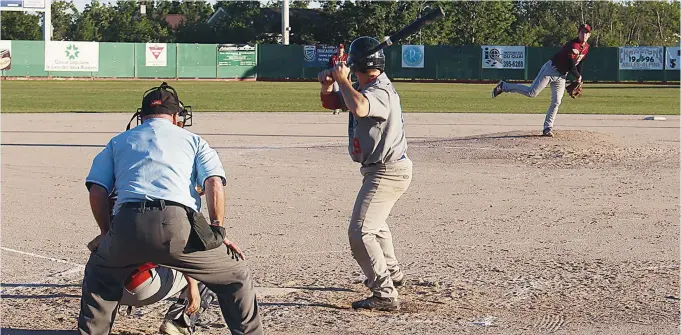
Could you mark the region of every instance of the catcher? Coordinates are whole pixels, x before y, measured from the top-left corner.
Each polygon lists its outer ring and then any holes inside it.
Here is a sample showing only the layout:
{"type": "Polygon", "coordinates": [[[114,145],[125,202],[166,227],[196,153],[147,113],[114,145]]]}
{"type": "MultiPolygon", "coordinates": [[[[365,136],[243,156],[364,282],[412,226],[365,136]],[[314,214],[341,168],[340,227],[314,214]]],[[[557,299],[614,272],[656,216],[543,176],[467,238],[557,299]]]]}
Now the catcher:
{"type": "Polygon", "coordinates": [[[567,42],[552,58],[544,64],[531,86],[508,83],[500,81],[492,91],[492,97],[495,98],[503,92],[510,92],[522,94],[529,97],[536,97],[550,82],[552,93],[552,99],[545,118],[542,135],[550,137],[554,136],[553,130],[554,121],[563,97],[563,90],[566,89],[572,98],[580,97],[582,93],[582,76],[583,62],[589,50],[589,45],[587,42],[591,34],[591,27],[587,24],[581,24],[578,29],[578,37],[567,42]],[[566,79],[569,72],[577,79],[566,87],[566,79]]]}

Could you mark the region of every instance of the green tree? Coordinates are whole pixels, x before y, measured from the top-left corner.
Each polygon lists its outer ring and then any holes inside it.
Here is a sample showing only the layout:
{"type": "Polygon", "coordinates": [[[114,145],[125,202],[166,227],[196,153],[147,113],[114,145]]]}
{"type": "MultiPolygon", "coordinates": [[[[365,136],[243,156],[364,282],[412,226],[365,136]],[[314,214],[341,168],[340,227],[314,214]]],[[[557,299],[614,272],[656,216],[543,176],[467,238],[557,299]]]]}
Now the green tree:
{"type": "Polygon", "coordinates": [[[42,34],[40,22],[40,16],[30,13],[10,11],[2,11],[0,14],[1,27],[0,25],[1,33],[0,35],[3,40],[42,40],[42,34]]]}
{"type": "Polygon", "coordinates": [[[70,40],[72,35],[73,26],[78,13],[77,9],[72,1],[59,0],[52,2],[51,7],[52,15],[51,15],[53,31],[52,39],[57,41],[62,40],[70,40]]]}
{"type": "Polygon", "coordinates": [[[218,21],[214,23],[216,37],[219,43],[235,43],[240,44],[253,43],[260,40],[265,32],[263,19],[261,18],[260,5],[259,1],[242,1],[240,2],[219,2],[216,6],[216,10],[221,7],[225,14],[218,21]]]}
{"type": "Polygon", "coordinates": [[[115,41],[105,39],[107,30],[111,24],[116,24],[115,20],[116,14],[114,10],[110,6],[101,4],[99,1],[95,0],[88,4],[87,4],[82,12],[76,20],[73,29],[72,40],[83,41],[96,41],[115,42],[115,41]]]}

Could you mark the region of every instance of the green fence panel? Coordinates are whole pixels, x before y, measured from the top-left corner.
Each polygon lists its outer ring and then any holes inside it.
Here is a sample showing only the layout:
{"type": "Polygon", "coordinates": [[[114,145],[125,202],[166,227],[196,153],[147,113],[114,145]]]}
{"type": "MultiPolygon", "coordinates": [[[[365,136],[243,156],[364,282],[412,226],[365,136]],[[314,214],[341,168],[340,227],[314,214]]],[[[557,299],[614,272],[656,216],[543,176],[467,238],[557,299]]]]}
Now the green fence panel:
{"type": "Polygon", "coordinates": [[[11,69],[2,71],[4,76],[21,77],[45,77],[49,75],[44,69],[44,41],[11,41],[11,69]]]}
{"type": "Polygon", "coordinates": [[[662,81],[664,77],[664,70],[619,70],[619,81],[623,82],[628,81],[642,82],[643,81],[662,81]]]}
{"type": "Polygon", "coordinates": [[[135,75],[135,56],[134,43],[99,43],[99,72],[93,72],[95,77],[116,78],[133,78],[135,75]]]}
{"type": "Polygon", "coordinates": [[[179,78],[217,78],[217,44],[177,44],[177,70],[179,78]]]}
{"type": "Polygon", "coordinates": [[[220,78],[231,78],[236,79],[257,78],[257,72],[258,55],[257,51],[258,47],[257,44],[254,50],[230,50],[218,51],[217,59],[217,76],[220,78]]]}
{"type": "Polygon", "coordinates": [[[527,75],[526,80],[533,81],[536,77],[543,66],[547,61],[551,60],[554,54],[560,50],[560,48],[552,47],[526,47],[526,67],[527,75]]]}
{"type": "Polygon", "coordinates": [[[681,79],[681,75],[680,77],[681,72],[677,69],[675,70],[665,70],[664,73],[664,81],[680,81],[681,79]]]}
{"type": "Polygon", "coordinates": [[[462,46],[432,46],[427,49],[434,51],[436,61],[434,65],[429,64],[428,66],[435,66],[435,78],[431,79],[446,80],[458,79],[467,80],[478,80],[481,75],[481,58],[479,46],[470,46],[464,45],[462,46]]]}
{"type": "Polygon", "coordinates": [[[262,44],[257,48],[258,68],[258,77],[269,79],[300,79],[309,77],[314,78],[320,69],[311,67],[307,68],[303,67],[304,57],[303,45],[294,45],[262,44]]]}
{"type": "Polygon", "coordinates": [[[619,64],[617,60],[618,58],[618,48],[605,47],[603,48],[591,48],[584,61],[583,70],[583,79],[587,81],[617,81],[619,64]]]}
{"type": "Polygon", "coordinates": [[[137,78],[177,78],[177,44],[166,44],[167,52],[166,66],[146,66],[146,43],[135,43],[135,69],[137,78]]]}

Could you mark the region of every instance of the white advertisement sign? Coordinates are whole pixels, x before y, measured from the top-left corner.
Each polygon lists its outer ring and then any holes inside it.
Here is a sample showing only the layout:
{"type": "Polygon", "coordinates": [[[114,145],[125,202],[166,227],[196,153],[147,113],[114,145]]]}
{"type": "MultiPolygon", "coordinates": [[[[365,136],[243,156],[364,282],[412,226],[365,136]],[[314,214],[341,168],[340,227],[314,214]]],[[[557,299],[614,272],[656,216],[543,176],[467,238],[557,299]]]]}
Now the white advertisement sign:
{"type": "Polygon", "coordinates": [[[0,43],[0,70],[7,70],[11,69],[11,41],[7,40],[1,40],[0,43]]]}
{"type": "Polygon", "coordinates": [[[167,43],[146,43],[145,47],[146,53],[146,60],[145,65],[149,67],[163,67],[167,66],[167,43]]]}
{"type": "Polygon", "coordinates": [[[23,0],[23,7],[26,8],[31,8],[44,9],[45,7],[45,0],[23,0]]]}
{"type": "Polygon", "coordinates": [[[664,47],[619,47],[619,70],[664,70],[664,47]]]}
{"type": "Polygon", "coordinates": [[[525,51],[525,46],[481,46],[482,56],[482,68],[513,69],[524,69],[526,56],[525,51]]]}
{"type": "Polygon", "coordinates": [[[665,68],[668,69],[675,70],[679,70],[681,67],[680,60],[681,62],[681,48],[679,47],[667,47],[666,50],[666,55],[665,68]]]}
{"type": "Polygon", "coordinates": [[[45,50],[45,71],[88,71],[97,72],[99,63],[99,42],[80,42],[54,41],[46,43],[45,50]]]}
{"type": "Polygon", "coordinates": [[[424,46],[422,45],[402,45],[402,68],[424,68],[424,57],[425,59],[424,46]]]}

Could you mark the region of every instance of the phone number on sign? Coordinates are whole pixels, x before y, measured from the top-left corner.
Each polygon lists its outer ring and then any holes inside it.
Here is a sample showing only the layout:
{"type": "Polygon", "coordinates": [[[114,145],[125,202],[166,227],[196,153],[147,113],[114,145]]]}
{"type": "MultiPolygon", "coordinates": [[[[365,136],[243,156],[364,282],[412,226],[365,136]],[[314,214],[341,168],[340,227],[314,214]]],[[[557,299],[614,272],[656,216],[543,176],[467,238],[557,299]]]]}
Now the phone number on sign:
{"type": "Polygon", "coordinates": [[[503,67],[524,67],[524,62],[522,61],[503,61],[503,67]]]}
{"type": "Polygon", "coordinates": [[[642,56],[642,55],[638,57],[638,58],[634,56],[629,57],[630,62],[655,62],[655,61],[654,57],[646,56],[642,56]]]}

